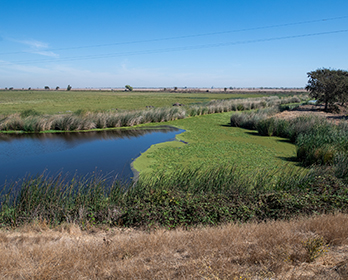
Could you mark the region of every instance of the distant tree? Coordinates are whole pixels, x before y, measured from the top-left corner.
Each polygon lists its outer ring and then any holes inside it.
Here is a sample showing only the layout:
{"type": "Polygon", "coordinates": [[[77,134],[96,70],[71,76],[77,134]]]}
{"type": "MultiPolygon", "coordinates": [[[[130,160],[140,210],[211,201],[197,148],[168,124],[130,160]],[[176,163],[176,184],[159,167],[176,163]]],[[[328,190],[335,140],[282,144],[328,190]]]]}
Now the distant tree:
{"type": "Polygon", "coordinates": [[[70,91],[72,89],[71,85],[68,85],[67,87],[67,91],[70,91]]]}
{"type": "Polygon", "coordinates": [[[45,86],[44,89],[46,90],[50,90],[50,87],[49,86],[45,86]]]}
{"type": "Polygon", "coordinates": [[[179,87],[174,87],[174,91],[176,91],[178,88],[179,87]]]}
{"type": "Polygon", "coordinates": [[[224,89],[225,93],[227,90],[226,86],[224,89]]]}
{"type": "Polygon", "coordinates": [[[126,90],[133,91],[133,87],[129,85],[127,85],[125,86],[126,90]]]}
{"type": "Polygon", "coordinates": [[[9,90],[13,90],[14,88],[13,87],[9,87],[9,90]]]}
{"type": "Polygon", "coordinates": [[[306,73],[309,79],[305,89],[309,91],[309,95],[314,98],[319,102],[324,102],[325,106],[324,110],[327,111],[328,107],[334,105],[335,102],[340,102],[344,103],[347,99],[348,91],[347,93],[348,85],[348,72],[344,70],[335,70],[324,68],[306,73]]]}
{"type": "Polygon", "coordinates": [[[55,90],[59,90],[59,86],[57,86],[55,90]]]}
{"type": "Polygon", "coordinates": [[[31,87],[29,87],[28,89],[30,92],[31,88],[31,87]]]}

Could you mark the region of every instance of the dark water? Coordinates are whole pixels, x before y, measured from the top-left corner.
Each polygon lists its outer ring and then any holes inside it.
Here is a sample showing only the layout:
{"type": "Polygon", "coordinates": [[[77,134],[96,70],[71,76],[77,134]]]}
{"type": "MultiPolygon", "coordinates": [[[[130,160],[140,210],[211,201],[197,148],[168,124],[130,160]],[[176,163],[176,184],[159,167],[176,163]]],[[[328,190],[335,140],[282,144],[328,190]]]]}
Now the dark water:
{"type": "Polygon", "coordinates": [[[22,134],[12,135],[0,134],[0,186],[7,182],[14,182],[27,176],[35,176],[43,173],[49,176],[55,176],[61,173],[69,179],[76,175],[79,177],[87,176],[96,172],[100,175],[111,179],[116,177],[125,180],[129,180],[133,175],[130,165],[132,161],[153,144],[167,141],[174,140],[176,134],[182,133],[184,131],[175,128],[163,126],[159,129],[123,130],[92,132],[58,133],[50,134],[22,134]]]}

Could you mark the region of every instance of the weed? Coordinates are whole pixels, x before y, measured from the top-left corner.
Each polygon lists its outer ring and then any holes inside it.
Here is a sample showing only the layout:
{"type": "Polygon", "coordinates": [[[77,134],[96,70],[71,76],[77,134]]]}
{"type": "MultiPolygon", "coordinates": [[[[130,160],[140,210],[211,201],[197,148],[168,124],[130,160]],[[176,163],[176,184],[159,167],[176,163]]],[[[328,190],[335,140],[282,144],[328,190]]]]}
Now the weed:
{"type": "Polygon", "coordinates": [[[303,245],[306,250],[307,256],[307,260],[308,262],[312,262],[316,259],[321,256],[328,251],[325,245],[325,241],[323,237],[319,236],[309,237],[305,242],[304,240],[303,245]]]}

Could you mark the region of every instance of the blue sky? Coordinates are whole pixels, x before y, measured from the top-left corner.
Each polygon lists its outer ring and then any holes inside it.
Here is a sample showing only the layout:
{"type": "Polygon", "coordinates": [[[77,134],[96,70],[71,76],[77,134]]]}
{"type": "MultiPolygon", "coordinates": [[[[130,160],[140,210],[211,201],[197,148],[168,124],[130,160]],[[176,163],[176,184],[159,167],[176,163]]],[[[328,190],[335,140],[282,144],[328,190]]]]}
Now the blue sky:
{"type": "Polygon", "coordinates": [[[242,1],[210,0],[142,1],[138,0],[118,1],[82,1],[0,0],[0,87],[31,88],[54,87],[65,87],[69,84],[75,88],[96,87],[122,87],[127,84],[137,87],[279,87],[302,87],[306,85],[308,72],[322,67],[348,70],[348,1],[344,0],[292,0],[246,0],[242,1]]]}

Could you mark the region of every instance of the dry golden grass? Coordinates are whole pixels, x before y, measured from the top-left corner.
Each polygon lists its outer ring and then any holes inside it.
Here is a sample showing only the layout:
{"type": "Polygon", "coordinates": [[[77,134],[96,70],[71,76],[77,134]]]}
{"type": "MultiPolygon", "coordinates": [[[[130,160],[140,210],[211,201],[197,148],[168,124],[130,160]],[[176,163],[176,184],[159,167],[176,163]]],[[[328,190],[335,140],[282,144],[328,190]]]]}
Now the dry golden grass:
{"type": "Polygon", "coordinates": [[[280,221],[256,224],[226,225],[220,227],[200,228],[189,230],[177,230],[169,231],[162,229],[151,232],[116,228],[107,230],[93,228],[88,231],[81,231],[76,225],[68,224],[50,230],[43,222],[13,230],[0,232],[0,279],[348,279],[348,215],[336,214],[296,220],[288,222],[280,221]],[[325,246],[316,247],[311,251],[305,247],[309,240],[325,240],[325,246]],[[310,253],[317,254],[311,263],[310,253]]]}

